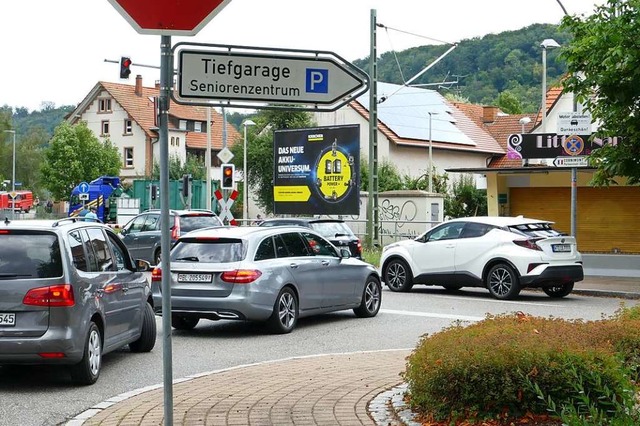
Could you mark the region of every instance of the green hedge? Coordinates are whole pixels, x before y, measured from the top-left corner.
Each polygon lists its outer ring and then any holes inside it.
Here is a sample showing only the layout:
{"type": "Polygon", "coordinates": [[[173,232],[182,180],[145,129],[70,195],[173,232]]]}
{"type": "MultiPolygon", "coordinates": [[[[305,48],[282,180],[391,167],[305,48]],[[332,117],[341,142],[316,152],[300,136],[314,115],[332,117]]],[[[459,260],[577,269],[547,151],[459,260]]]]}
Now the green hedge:
{"type": "Polygon", "coordinates": [[[560,418],[574,407],[576,416],[593,416],[593,409],[608,418],[629,414],[637,416],[637,407],[630,411],[626,405],[633,407],[633,397],[628,401],[623,398],[630,393],[634,397],[639,376],[638,363],[640,359],[640,307],[630,309],[623,308],[610,318],[589,322],[527,316],[521,313],[489,316],[484,320],[465,327],[457,324],[433,335],[424,337],[408,359],[404,377],[409,387],[408,398],[413,409],[436,421],[507,419],[523,416],[527,413],[546,414],[550,411],[560,418]]]}

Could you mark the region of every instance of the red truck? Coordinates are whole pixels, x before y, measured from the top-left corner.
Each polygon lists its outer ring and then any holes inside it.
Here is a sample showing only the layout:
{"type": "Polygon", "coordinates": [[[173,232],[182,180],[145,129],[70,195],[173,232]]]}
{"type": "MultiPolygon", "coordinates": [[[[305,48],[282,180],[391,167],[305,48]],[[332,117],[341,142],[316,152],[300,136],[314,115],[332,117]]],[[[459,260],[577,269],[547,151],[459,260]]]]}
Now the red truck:
{"type": "Polygon", "coordinates": [[[32,191],[26,190],[18,190],[14,192],[0,192],[0,209],[10,209],[13,207],[15,211],[24,212],[29,212],[33,207],[33,195],[32,191]],[[11,195],[14,195],[14,198],[12,199],[11,195]]]}

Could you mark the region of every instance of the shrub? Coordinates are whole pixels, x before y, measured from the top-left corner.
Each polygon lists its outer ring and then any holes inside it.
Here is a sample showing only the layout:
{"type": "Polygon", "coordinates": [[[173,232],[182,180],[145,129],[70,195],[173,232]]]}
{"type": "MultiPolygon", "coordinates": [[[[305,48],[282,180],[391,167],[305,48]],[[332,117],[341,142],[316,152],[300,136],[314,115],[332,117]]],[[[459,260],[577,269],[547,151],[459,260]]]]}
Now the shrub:
{"type": "Polygon", "coordinates": [[[634,386],[632,379],[637,379],[637,364],[640,347],[640,316],[634,309],[621,309],[614,317],[593,322],[547,318],[529,317],[522,313],[488,316],[485,320],[465,327],[458,323],[438,333],[423,338],[408,359],[404,377],[408,384],[410,403],[414,409],[437,421],[505,419],[522,416],[527,413],[541,414],[549,412],[549,401],[555,402],[556,407],[569,407],[581,398],[580,392],[587,392],[595,408],[607,413],[612,410],[611,395],[621,396],[634,386]],[[582,381],[582,388],[576,388],[577,378],[589,378],[582,381]]]}

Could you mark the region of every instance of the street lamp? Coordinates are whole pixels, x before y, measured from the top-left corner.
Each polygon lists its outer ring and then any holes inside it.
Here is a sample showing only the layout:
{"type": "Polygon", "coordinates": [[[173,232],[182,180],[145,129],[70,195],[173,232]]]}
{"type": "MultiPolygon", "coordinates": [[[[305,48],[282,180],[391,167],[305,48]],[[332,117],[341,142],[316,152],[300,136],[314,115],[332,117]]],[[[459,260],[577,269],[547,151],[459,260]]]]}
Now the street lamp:
{"type": "MultiPolygon", "coordinates": [[[[12,133],[13,135],[13,152],[12,173],[12,192],[15,193],[16,170],[16,131],[14,130],[4,130],[5,133],[12,133]]],[[[12,218],[15,218],[15,200],[13,200],[12,209],[12,218]]]]}
{"type": "Polygon", "coordinates": [[[521,133],[524,134],[525,132],[525,125],[530,123],[531,122],[531,118],[527,116],[520,118],[519,122],[521,125],[521,133]]]}
{"type": "Polygon", "coordinates": [[[542,86],[541,123],[541,132],[544,133],[546,132],[546,90],[547,92],[546,83],[546,53],[547,49],[551,49],[556,48],[561,46],[553,39],[546,39],[541,43],[542,51],[542,86]]]}
{"type": "Polygon", "coordinates": [[[248,194],[249,190],[248,181],[248,176],[247,159],[248,155],[247,148],[247,127],[255,125],[257,124],[251,120],[247,119],[242,124],[244,128],[243,163],[244,192],[243,213],[243,218],[246,222],[248,219],[248,194]]]}

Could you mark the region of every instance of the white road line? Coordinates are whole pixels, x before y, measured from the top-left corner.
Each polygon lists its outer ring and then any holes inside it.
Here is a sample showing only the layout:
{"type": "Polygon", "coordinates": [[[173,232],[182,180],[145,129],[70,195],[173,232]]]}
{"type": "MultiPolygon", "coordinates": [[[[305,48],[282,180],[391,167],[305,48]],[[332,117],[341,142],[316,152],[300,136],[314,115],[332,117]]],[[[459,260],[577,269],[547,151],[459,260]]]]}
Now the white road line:
{"type": "Polygon", "coordinates": [[[384,309],[380,309],[380,312],[385,313],[399,315],[413,316],[426,317],[457,320],[472,321],[480,321],[485,319],[485,317],[470,316],[450,314],[443,314],[423,312],[410,311],[398,310],[384,309]]]}

